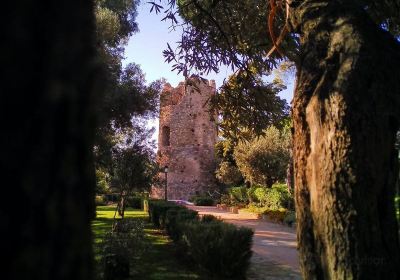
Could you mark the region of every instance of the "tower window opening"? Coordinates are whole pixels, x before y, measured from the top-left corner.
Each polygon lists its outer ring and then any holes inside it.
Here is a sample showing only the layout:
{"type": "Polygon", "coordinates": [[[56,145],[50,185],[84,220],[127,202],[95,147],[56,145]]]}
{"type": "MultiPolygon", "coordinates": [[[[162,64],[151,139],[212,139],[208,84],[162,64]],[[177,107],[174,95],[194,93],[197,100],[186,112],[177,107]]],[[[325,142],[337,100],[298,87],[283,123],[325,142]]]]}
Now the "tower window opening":
{"type": "Polygon", "coordinates": [[[170,128],[167,126],[163,126],[162,129],[162,146],[170,146],[170,128]]]}

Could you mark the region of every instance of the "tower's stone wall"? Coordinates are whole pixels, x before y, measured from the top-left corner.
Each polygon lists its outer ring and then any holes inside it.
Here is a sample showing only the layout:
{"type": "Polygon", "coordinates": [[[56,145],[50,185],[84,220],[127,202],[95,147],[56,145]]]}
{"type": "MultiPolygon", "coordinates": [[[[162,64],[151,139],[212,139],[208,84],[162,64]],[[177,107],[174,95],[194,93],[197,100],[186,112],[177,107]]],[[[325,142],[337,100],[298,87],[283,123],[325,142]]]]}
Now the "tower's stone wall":
{"type": "MultiPolygon", "coordinates": [[[[191,78],[189,83],[181,82],[175,89],[168,83],[165,85],[160,98],[160,117],[159,126],[158,149],[157,155],[160,166],[168,166],[169,171],[167,183],[168,189],[168,199],[187,199],[196,192],[201,193],[215,188],[215,178],[214,174],[216,166],[214,148],[217,137],[216,115],[210,113],[208,100],[214,95],[216,90],[214,81],[206,82],[196,78],[191,78]]],[[[152,197],[164,198],[164,189],[162,185],[161,187],[154,187],[152,191],[152,197]]],[[[164,174],[159,175],[164,179],[164,174]]]]}

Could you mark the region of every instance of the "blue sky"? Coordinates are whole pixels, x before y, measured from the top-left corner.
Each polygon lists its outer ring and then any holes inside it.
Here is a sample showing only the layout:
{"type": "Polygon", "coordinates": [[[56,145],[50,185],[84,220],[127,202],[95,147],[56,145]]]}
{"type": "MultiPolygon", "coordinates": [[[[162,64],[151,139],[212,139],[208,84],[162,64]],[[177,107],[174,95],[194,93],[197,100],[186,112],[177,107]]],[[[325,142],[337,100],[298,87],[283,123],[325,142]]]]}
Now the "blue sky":
{"type": "MultiPolygon", "coordinates": [[[[131,37],[125,50],[125,56],[124,65],[131,62],[138,64],[146,75],[147,83],[162,78],[166,78],[169,83],[173,86],[177,86],[180,81],[183,81],[183,76],[171,71],[171,64],[164,63],[164,58],[162,52],[166,47],[168,42],[173,49],[175,44],[180,38],[179,30],[173,31],[169,30],[169,22],[161,22],[162,15],[157,15],[149,12],[151,7],[148,3],[142,3],[138,9],[138,16],[136,20],[139,26],[139,32],[135,34],[131,37]]],[[[215,80],[217,88],[221,86],[224,79],[228,77],[231,72],[225,68],[218,74],[212,74],[203,77],[209,80],[215,80]]],[[[292,98],[293,86],[293,81],[287,85],[288,89],[282,92],[280,96],[286,99],[289,104],[292,98]]],[[[149,124],[158,128],[158,120],[154,120],[149,124]]]]}

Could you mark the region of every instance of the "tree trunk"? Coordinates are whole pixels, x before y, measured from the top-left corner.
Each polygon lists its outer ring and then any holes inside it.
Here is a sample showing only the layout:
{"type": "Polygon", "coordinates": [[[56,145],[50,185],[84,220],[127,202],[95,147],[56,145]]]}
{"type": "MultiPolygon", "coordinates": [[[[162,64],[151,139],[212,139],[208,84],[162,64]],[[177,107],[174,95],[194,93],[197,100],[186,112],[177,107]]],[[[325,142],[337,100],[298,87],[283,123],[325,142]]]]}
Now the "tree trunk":
{"type": "Polygon", "coordinates": [[[297,228],[301,267],[304,279],[400,279],[400,247],[393,200],[398,171],[396,166],[395,135],[399,127],[400,89],[400,47],[393,37],[383,31],[369,19],[362,9],[352,6],[353,1],[306,0],[293,2],[290,11],[290,22],[292,30],[300,35],[301,58],[299,62],[293,109],[294,127],[295,189],[297,228]]]}
{"type": "Polygon", "coordinates": [[[2,240],[0,250],[4,258],[1,274],[2,279],[92,279],[92,245],[91,220],[94,216],[94,172],[92,158],[93,119],[92,106],[96,65],[93,39],[94,31],[94,20],[91,0],[30,1],[9,1],[1,17],[2,39],[1,62],[4,72],[1,87],[2,97],[0,108],[2,122],[0,142],[2,147],[1,162],[3,192],[0,211],[2,240]],[[11,194],[5,195],[6,189],[11,194]]]}

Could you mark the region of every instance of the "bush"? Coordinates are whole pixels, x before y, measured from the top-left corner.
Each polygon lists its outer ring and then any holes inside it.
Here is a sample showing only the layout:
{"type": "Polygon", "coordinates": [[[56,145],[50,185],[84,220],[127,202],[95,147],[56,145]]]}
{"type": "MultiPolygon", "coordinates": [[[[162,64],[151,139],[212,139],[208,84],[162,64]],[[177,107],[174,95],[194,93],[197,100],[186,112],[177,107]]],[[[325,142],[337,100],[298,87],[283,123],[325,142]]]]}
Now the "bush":
{"type": "Polygon", "coordinates": [[[149,217],[151,222],[157,227],[164,228],[165,224],[166,214],[169,209],[185,209],[185,207],[177,205],[177,204],[172,202],[161,200],[149,200],[149,217]]]}
{"type": "Polygon", "coordinates": [[[127,207],[130,207],[136,209],[142,209],[142,199],[141,197],[137,197],[133,196],[134,197],[130,197],[126,198],[127,207]]]}
{"type": "Polygon", "coordinates": [[[201,222],[204,223],[205,223],[213,222],[222,221],[215,217],[216,216],[206,214],[207,215],[203,215],[201,218],[201,222]]]}
{"type": "Polygon", "coordinates": [[[151,220],[156,226],[161,227],[165,224],[166,231],[174,242],[180,247],[181,251],[186,257],[195,261],[202,267],[219,277],[227,277],[230,279],[244,279],[251,255],[251,250],[253,231],[247,228],[237,228],[230,224],[225,223],[210,215],[203,216],[200,221],[197,212],[171,202],[151,200],[149,203],[149,212],[151,220]]]}
{"type": "Polygon", "coordinates": [[[296,216],[294,211],[288,211],[286,214],[285,218],[284,219],[284,223],[285,223],[290,226],[292,226],[296,221],[296,216]]]}
{"type": "Polygon", "coordinates": [[[250,228],[237,228],[233,225],[225,223],[221,221],[209,221],[211,222],[193,223],[186,224],[185,235],[185,240],[189,251],[192,257],[199,265],[213,274],[222,277],[230,279],[245,279],[245,275],[248,268],[252,253],[251,249],[253,232],[250,228]]]}
{"type": "Polygon", "coordinates": [[[119,220],[115,227],[115,231],[107,233],[102,242],[102,249],[101,256],[104,267],[104,279],[126,279],[129,275],[129,270],[132,260],[142,255],[146,249],[146,245],[144,237],[144,225],[142,221],[129,219],[119,220]]]}
{"type": "Polygon", "coordinates": [[[231,201],[233,204],[248,203],[249,201],[247,193],[247,187],[245,186],[240,186],[238,187],[233,187],[229,189],[228,188],[228,192],[232,201],[231,201]]]}
{"type": "Polygon", "coordinates": [[[285,184],[276,184],[271,188],[259,187],[254,191],[254,195],[259,204],[259,206],[277,210],[277,209],[282,208],[288,208],[289,205],[294,205],[292,201],[293,201],[292,195],[288,193],[287,188],[285,184]]]}
{"type": "Polygon", "coordinates": [[[275,222],[283,223],[285,218],[288,211],[287,209],[281,208],[279,209],[269,209],[264,211],[264,214],[271,220],[275,222]]]}
{"type": "Polygon", "coordinates": [[[183,229],[185,226],[185,222],[197,220],[199,219],[198,213],[195,211],[189,209],[183,208],[172,208],[168,210],[167,210],[166,214],[165,227],[168,234],[171,238],[173,241],[178,242],[182,236],[183,234],[183,229]]]}
{"type": "Polygon", "coordinates": [[[211,197],[201,196],[195,196],[193,200],[194,205],[199,206],[212,206],[214,205],[214,201],[211,197]]]}
{"type": "Polygon", "coordinates": [[[96,195],[95,200],[95,205],[98,206],[105,206],[106,204],[106,203],[103,196],[101,195],[96,195]]]}

